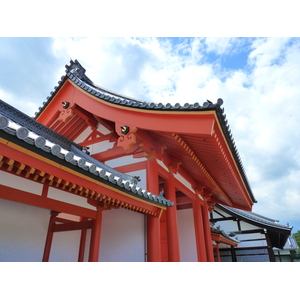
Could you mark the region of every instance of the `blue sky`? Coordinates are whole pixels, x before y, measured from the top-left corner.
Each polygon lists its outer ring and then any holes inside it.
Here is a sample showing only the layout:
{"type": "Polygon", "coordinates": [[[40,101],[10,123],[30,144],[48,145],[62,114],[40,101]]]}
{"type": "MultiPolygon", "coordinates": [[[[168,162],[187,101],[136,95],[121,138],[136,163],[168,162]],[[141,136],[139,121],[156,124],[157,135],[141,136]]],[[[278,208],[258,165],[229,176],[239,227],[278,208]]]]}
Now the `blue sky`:
{"type": "Polygon", "coordinates": [[[70,59],[78,59],[86,69],[86,74],[97,84],[113,91],[147,101],[170,103],[203,102],[208,99],[214,102],[220,97],[225,101],[223,105],[230,127],[254,194],[258,202],[253,208],[254,212],[279,220],[283,224],[288,222],[294,227],[293,232],[300,230],[300,121],[298,114],[300,107],[300,38],[118,38],[11,38],[1,37],[0,42],[0,98],[32,116],[46,99],[63,74],[70,59]]]}

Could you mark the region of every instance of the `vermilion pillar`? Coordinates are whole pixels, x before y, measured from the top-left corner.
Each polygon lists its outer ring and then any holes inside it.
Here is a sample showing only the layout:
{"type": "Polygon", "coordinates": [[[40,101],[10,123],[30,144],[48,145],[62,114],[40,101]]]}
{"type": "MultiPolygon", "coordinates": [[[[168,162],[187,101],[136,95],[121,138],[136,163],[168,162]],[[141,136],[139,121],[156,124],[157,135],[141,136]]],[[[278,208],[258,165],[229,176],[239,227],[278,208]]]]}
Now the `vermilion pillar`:
{"type": "Polygon", "coordinates": [[[206,245],[204,232],[204,228],[202,214],[201,200],[197,197],[193,202],[193,209],[194,223],[196,242],[197,254],[198,258],[198,262],[207,262],[206,245]]]}
{"type": "Polygon", "coordinates": [[[160,262],[161,260],[161,251],[160,230],[160,219],[152,216],[147,215],[147,261],[150,262],[160,262]]]}
{"type": "Polygon", "coordinates": [[[99,206],[97,206],[97,208],[96,219],[93,220],[93,224],[92,228],[90,245],[89,260],[91,262],[98,262],[100,246],[100,239],[102,220],[102,208],[99,206]]]}
{"type": "Polygon", "coordinates": [[[173,174],[171,173],[170,172],[169,179],[165,185],[165,197],[169,200],[175,203],[172,207],[168,207],[166,212],[167,214],[167,229],[168,249],[168,253],[169,261],[172,262],[179,262],[180,260],[180,252],[178,232],[177,208],[176,201],[175,179],[173,174]]]}
{"type": "Polygon", "coordinates": [[[218,242],[215,249],[216,249],[217,262],[221,262],[220,255],[219,246],[218,242]]]}
{"type": "Polygon", "coordinates": [[[208,215],[208,208],[206,203],[204,203],[204,205],[202,207],[202,214],[204,229],[205,238],[206,246],[207,261],[209,262],[213,262],[214,260],[213,249],[212,244],[212,240],[210,228],[210,223],[208,215]]]}
{"type": "MultiPolygon", "coordinates": [[[[160,219],[154,216],[148,215],[147,218],[147,262],[161,262],[161,247],[160,224],[160,219]]],[[[147,162],[147,190],[152,193],[157,195],[159,194],[158,175],[158,168],[156,160],[154,158],[150,158],[147,162]]]]}
{"type": "Polygon", "coordinates": [[[53,237],[52,225],[54,224],[56,218],[59,213],[60,212],[55,211],[51,211],[51,216],[49,222],[47,235],[45,243],[44,252],[42,261],[44,262],[48,262],[49,260],[51,248],[53,237]]]}
{"type": "MultiPolygon", "coordinates": [[[[79,247],[78,262],[83,262],[84,260],[84,256],[85,246],[87,230],[85,229],[84,228],[81,232],[80,245],[79,247]]],[[[81,221],[87,221],[88,219],[89,218],[85,218],[81,217],[81,221]]]]}

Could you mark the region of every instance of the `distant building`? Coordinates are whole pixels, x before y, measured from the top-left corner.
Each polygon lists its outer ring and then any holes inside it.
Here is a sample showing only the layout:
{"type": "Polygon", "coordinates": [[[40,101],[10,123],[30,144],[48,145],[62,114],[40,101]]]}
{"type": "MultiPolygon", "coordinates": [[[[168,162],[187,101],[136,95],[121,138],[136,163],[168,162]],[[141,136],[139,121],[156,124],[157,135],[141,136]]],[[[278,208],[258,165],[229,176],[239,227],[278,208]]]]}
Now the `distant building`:
{"type": "Polygon", "coordinates": [[[270,261],[272,262],[293,261],[291,250],[298,250],[297,244],[291,235],[292,226],[286,225],[282,225],[278,223],[278,221],[265,217],[255,213],[221,205],[216,205],[214,211],[210,213],[210,220],[215,226],[218,225],[231,237],[236,239],[238,242],[237,248],[219,243],[220,261],[226,261],[249,262],[253,261],[258,262],[266,262],[270,261]]]}
{"type": "MultiPolygon", "coordinates": [[[[0,261],[193,261],[213,261],[226,258],[225,252],[240,247],[240,242],[224,230],[210,225],[209,212],[215,214],[215,205],[220,204],[218,211],[225,206],[245,211],[251,211],[255,200],[234,142],[220,99],[214,104],[208,100],[203,103],[169,104],[144,102],[111,92],[94,84],[85,74],[85,70],[77,60],[66,67],[66,73],[32,119],[0,99],[0,261]]],[[[290,229],[281,227],[270,231],[268,245],[280,247],[286,242],[290,229]],[[278,241],[272,245],[273,238],[279,237],[278,241]],[[277,231],[284,232],[280,236],[277,231]]]]}

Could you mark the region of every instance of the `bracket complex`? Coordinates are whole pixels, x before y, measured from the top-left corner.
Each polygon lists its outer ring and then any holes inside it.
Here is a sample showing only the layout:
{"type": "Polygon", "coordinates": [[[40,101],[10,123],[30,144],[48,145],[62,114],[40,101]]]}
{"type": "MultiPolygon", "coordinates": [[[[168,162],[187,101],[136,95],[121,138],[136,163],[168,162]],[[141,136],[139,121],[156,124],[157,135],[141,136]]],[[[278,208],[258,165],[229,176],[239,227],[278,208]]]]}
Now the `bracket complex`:
{"type": "Polygon", "coordinates": [[[75,105],[71,105],[70,102],[61,102],[62,104],[62,109],[60,109],[60,114],[58,120],[65,122],[66,122],[74,115],[73,106],[75,105]]]}
{"type": "Polygon", "coordinates": [[[130,147],[136,143],[136,136],[135,134],[138,129],[137,127],[132,127],[125,125],[116,123],[115,127],[116,129],[116,131],[119,136],[118,140],[117,141],[117,146],[123,147],[126,151],[130,149],[130,147]]]}

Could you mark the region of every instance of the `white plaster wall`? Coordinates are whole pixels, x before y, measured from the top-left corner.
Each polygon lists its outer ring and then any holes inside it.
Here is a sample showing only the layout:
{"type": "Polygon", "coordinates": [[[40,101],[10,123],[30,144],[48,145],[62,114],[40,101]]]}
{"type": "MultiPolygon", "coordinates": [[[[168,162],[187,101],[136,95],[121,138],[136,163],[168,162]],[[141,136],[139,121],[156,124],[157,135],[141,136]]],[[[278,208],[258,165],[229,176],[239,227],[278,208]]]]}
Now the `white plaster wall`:
{"type": "Polygon", "coordinates": [[[95,207],[87,203],[87,198],[75,194],[69,193],[65,191],[56,188],[50,187],[49,188],[47,196],[49,197],[49,198],[61,201],[67,203],[86,208],[93,210],[95,210],[95,207]]]}
{"type": "Polygon", "coordinates": [[[43,184],[38,183],[31,180],[27,179],[2,171],[0,171],[0,184],[3,185],[20,190],[21,190],[35,194],[40,195],[42,194],[43,184]]]}
{"type": "MultiPolygon", "coordinates": [[[[8,200],[0,199],[0,262],[41,262],[42,260],[49,221],[50,215],[50,210],[24,204],[8,200]]],[[[63,262],[67,262],[71,261],[76,262],[78,259],[78,255],[80,236],[80,231],[70,231],[66,232],[58,232],[54,234],[49,261],[54,262],[60,261],[63,262]]]]}
{"type": "Polygon", "coordinates": [[[75,230],[77,231],[72,231],[58,232],[54,233],[52,244],[49,261],[52,262],[76,262],[78,261],[78,257],[80,238],[81,231],[79,230],[75,230]]]}
{"type": "Polygon", "coordinates": [[[177,211],[178,223],[179,242],[180,246],[180,261],[185,262],[196,262],[198,261],[197,256],[196,244],[194,226],[193,212],[192,209],[186,209],[177,211]]]}
{"type": "Polygon", "coordinates": [[[89,151],[91,155],[106,151],[106,150],[111,149],[114,147],[115,142],[111,142],[106,140],[106,141],[99,142],[88,146],[89,147],[89,151]]]}
{"type": "Polygon", "coordinates": [[[133,155],[127,155],[129,156],[125,156],[117,158],[111,160],[105,161],[105,164],[109,166],[110,167],[114,168],[131,164],[139,162],[146,161],[147,159],[143,157],[141,158],[134,158],[133,155]]]}
{"type": "Polygon", "coordinates": [[[114,209],[103,212],[103,216],[101,234],[100,248],[99,261],[104,262],[145,262],[145,242],[144,215],[124,209],[119,209],[114,209]]]}
{"type": "Polygon", "coordinates": [[[11,201],[2,199],[0,199],[0,261],[5,262],[40,262],[42,259],[50,214],[49,210],[11,201]]]}
{"type": "Polygon", "coordinates": [[[243,230],[255,230],[260,229],[260,227],[253,225],[250,224],[246,222],[242,221],[240,222],[241,230],[245,231],[243,230]]]}
{"type": "Polygon", "coordinates": [[[92,131],[90,127],[88,127],[73,141],[76,143],[80,143],[84,141],[88,136],[89,135],[93,132],[92,131]]]}

